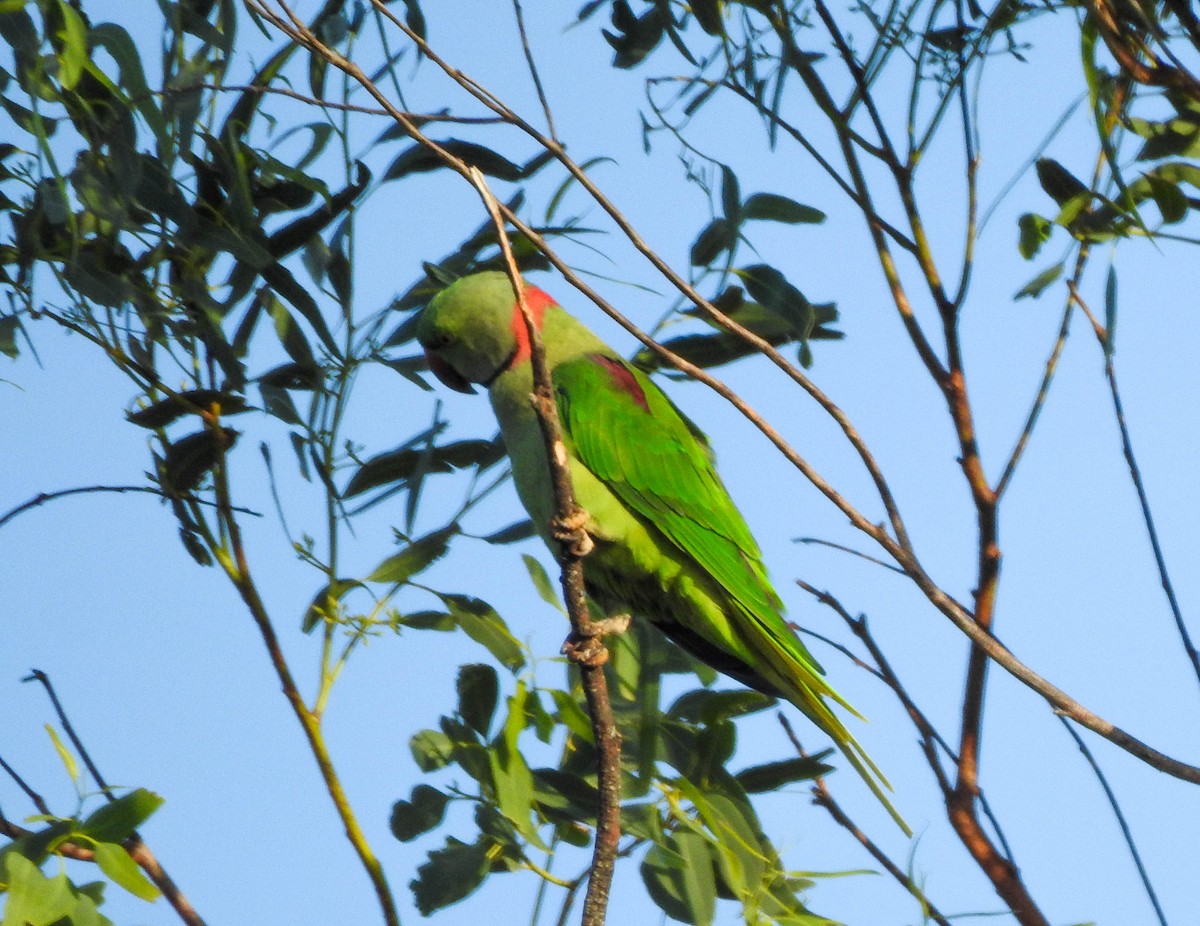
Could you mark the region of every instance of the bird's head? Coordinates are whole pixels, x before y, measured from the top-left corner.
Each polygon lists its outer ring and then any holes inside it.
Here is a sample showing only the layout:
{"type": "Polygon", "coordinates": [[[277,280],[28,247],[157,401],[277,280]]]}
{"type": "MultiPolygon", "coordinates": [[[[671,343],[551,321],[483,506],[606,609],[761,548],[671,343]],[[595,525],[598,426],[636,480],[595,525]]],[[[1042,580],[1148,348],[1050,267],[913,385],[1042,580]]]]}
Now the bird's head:
{"type": "MultiPolygon", "coordinates": [[[[446,386],[461,392],[472,393],[471,383],[489,386],[502,373],[528,359],[530,350],[528,333],[508,276],[502,272],[483,272],[459,279],[436,295],[422,313],[417,330],[417,339],[424,348],[432,371],[446,386]]],[[[525,291],[526,300],[539,327],[546,307],[554,303],[544,292],[527,285],[525,291]]]]}

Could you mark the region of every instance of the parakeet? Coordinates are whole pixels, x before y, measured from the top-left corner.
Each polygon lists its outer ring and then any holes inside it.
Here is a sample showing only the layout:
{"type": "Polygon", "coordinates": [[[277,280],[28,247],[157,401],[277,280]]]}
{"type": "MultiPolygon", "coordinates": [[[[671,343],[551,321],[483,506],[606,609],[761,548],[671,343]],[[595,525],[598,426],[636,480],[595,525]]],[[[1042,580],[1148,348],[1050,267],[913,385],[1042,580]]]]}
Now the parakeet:
{"type": "MultiPolygon", "coordinates": [[[[587,593],[610,614],[628,613],[645,619],[696,657],[747,686],[790,701],[832,739],[906,833],[908,828],[885,796],[886,779],[831,708],[835,704],[862,718],[826,681],[823,670],[782,617],[782,602],[769,581],[758,546],[718,475],[707,438],[644,373],[628,363],[541,290],[526,284],[525,296],[544,344],[577,501],[588,516],[585,528],[595,547],[583,563],[587,593]]],[[[555,507],[545,447],[530,395],[534,386],[528,333],[507,274],[487,271],[461,278],[437,294],[423,311],[416,331],[435,375],[451,388],[472,393],[471,383],[486,386],[510,460],[517,492],[543,539],[554,549],[550,526],[555,507]]]]}

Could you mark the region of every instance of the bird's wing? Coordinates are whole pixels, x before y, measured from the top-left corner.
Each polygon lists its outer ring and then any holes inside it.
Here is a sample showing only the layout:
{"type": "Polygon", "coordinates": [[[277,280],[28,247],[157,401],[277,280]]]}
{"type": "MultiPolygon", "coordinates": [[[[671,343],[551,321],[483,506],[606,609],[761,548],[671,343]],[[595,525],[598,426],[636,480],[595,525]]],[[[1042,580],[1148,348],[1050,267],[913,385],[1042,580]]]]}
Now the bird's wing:
{"type": "Polygon", "coordinates": [[[792,686],[787,697],[831,737],[905,833],[912,832],[883,792],[891,786],[825,699],[838,703],[857,716],[862,717],[823,677],[824,671],[782,618],[780,599],[770,584],[756,542],[717,474],[706,438],[645,375],[612,355],[592,353],[559,365],[553,374],[557,403],[566,441],[586,467],[635,513],[650,523],[716,581],[755,630],[753,648],[792,686]]]}
{"type": "Polygon", "coordinates": [[[611,489],[633,512],[648,521],[713,578],[745,615],[755,621],[775,646],[820,674],[820,666],[782,619],[782,603],[769,582],[757,544],[715,470],[706,438],[649,379],[617,358],[593,352],[559,365],[554,372],[556,397],[566,439],[585,466],[611,489]]]}

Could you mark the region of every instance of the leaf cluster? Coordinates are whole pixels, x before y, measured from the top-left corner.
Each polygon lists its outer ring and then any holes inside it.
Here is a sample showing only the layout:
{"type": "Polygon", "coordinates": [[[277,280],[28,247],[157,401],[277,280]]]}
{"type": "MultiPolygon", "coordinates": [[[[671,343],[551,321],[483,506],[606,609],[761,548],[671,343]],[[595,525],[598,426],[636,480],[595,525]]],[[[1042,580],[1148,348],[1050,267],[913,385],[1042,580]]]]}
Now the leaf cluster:
{"type": "MultiPolygon", "coordinates": [[[[731,772],[726,769],[735,757],[739,719],[769,709],[774,700],[753,691],[694,688],[668,704],[662,700],[664,677],[699,671],[710,683],[715,676],[637,621],[628,632],[613,640],[608,673],[614,713],[623,738],[621,825],[625,838],[620,855],[639,857],[642,879],[653,902],[673,920],[701,924],[714,922],[718,899],[738,901],[747,922],[826,923],[808,911],[799,897],[811,882],[785,870],[754,808],[750,795],[793,785],[830,771],[820,757],[782,759],[731,772]]],[[[494,875],[529,870],[561,890],[566,906],[586,873],[586,863],[574,874],[551,874],[581,864],[577,848],[589,846],[596,823],[597,794],[596,759],[590,723],[581,706],[577,681],[570,689],[538,685],[510,661],[515,677],[507,686],[489,664],[461,666],[457,682],[458,707],[409,740],[415,765],[439,784],[422,782],[392,808],[392,834],[406,842],[441,833],[410,885],[418,908],[426,915],[469,896],[494,875]]],[[[545,575],[534,565],[530,571],[543,593],[549,588],[545,575]]]]}

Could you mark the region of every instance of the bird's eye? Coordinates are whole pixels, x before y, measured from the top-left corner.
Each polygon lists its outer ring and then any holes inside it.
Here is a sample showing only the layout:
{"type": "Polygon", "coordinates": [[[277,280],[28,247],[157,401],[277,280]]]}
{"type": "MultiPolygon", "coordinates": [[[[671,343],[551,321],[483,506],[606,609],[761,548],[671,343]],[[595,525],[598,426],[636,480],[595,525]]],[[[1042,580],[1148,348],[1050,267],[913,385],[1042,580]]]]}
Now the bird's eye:
{"type": "Polygon", "coordinates": [[[430,339],[429,347],[435,349],[442,349],[451,345],[456,340],[451,333],[443,331],[437,331],[430,339]]]}

